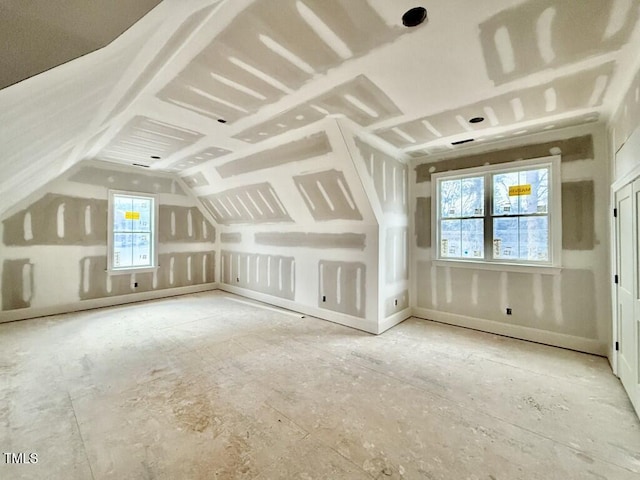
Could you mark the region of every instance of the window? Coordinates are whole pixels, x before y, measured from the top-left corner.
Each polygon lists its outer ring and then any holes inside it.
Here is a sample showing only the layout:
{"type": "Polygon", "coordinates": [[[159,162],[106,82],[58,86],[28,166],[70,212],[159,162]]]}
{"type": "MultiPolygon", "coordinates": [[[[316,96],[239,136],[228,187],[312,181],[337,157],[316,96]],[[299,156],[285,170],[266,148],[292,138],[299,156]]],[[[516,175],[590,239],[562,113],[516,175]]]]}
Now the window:
{"type": "Polygon", "coordinates": [[[436,249],[435,255],[438,260],[553,266],[559,265],[561,234],[560,186],[559,157],[549,157],[542,159],[530,160],[510,163],[509,166],[501,165],[461,170],[433,175],[437,200],[434,204],[434,233],[436,249]]]}
{"type": "Polygon", "coordinates": [[[157,203],[154,195],[115,191],[109,191],[108,266],[110,272],[124,271],[128,272],[152,269],[157,267],[157,240],[156,236],[157,228],[157,203]]]}

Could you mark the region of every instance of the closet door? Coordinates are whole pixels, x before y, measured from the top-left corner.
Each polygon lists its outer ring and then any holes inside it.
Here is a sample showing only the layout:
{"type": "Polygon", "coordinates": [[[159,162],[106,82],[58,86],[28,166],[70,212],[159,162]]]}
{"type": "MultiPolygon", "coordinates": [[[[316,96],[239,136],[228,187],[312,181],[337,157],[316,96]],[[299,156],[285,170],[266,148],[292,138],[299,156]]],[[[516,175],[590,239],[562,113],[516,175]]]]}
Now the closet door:
{"type": "Polygon", "coordinates": [[[640,289],[638,285],[638,261],[640,257],[637,252],[638,246],[638,229],[640,225],[640,179],[616,191],[615,199],[617,211],[616,225],[617,269],[618,278],[617,291],[618,332],[619,338],[618,363],[618,374],[637,412],[640,412],[640,403],[638,371],[638,347],[639,343],[638,330],[638,319],[640,319],[640,289]]]}

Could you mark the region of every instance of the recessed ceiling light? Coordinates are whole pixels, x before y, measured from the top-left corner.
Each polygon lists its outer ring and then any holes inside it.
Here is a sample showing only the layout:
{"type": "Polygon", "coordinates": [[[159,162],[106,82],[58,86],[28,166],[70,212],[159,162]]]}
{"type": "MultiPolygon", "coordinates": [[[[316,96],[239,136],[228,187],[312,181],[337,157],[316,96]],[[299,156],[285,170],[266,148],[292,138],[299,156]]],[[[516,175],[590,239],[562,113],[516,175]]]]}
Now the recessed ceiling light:
{"type": "Polygon", "coordinates": [[[470,123],[474,124],[483,122],[485,120],[484,117],[483,117],[477,116],[479,117],[474,117],[469,120],[469,124],[470,123]]]}
{"type": "Polygon", "coordinates": [[[221,118],[217,120],[218,122],[223,124],[228,122],[224,119],[221,118]]]}
{"type": "Polygon", "coordinates": [[[423,7],[416,7],[407,11],[402,17],[402,22],[404,26],[409,27],[414,27],[419,25],[423,23],[427,18],[427,10],[423,7]]]}
{"type": "Polygon", "coordinates": [[[460,145],[465,143],[472,142],[475,140],[473,139],[464,139],[459,141],[451,142],[451,145],[460,145]]]}

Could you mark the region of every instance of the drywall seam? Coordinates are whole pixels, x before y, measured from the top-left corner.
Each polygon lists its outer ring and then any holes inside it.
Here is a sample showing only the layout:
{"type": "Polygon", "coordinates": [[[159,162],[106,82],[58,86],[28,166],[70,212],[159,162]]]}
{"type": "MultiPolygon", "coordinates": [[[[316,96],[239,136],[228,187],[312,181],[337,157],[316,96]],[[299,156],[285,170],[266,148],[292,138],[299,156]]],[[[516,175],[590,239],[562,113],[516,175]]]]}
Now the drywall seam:
{"type": "Polygon", "coordinates": [[[106,245],[107,201],[93,198],[76,197],[51,193],[45,193],[42,197],[14,214],[2,220],[3,228],[3,243],[8,246],[51,245],[106,245]],[[90,212],[89,219],[89,225],[85,224],[87,217],[86,212],[88,208],[90,212]]]}
{"type": "Polygon", "coordinates": [[[132,167],[118,168],[114,165],[113,168],[103,168],[108,165],[105,161],[98,166],[94,161],[92,164],[81,163],[79,168],[72,173],[67,177],[67,181],[111,189],[115,189],[158,194],[172,194],[185,196],[188,189],[186,189],[180,184],[181,190],[174,191],[174,185],[177,180],[177,176],[173,175],[169,176],[146,173],[132,167]]]}
{"type": "Polygon", "coordinates": [[[261,245],[280,247],[303,248],[328,249],[336,248],[364,250],[366,245],[366,235],[355,233],[325,233],[303,232],[256,232],[254,235],[255,243],[261,245]]]}
{"type": "Polygon", "coordinates": [[[354,220],[363,221],[364,219],[354,199],[343,170],[330,169],[317,172],[298,175],[293,176],[293,180],[305,203],[310,213],[316,221],[345,220],[354,220]],[[329,195],[333,192],[339,191],[340,195],[329,195]]]}
{"type": "Polygon", "coordinates": [[[418,248],[430,248],[432,239],[431,228],[432,218],[431,209],[432,211],[431,201],[432,201],[430,196],[428,197],[415,197],[414,224],[413,222],[415,242],[410,242],[418,248]]]}
{"type": "MultiPolygon", "coordinates": [[[[186,195],[198,209],[203,216],[208,219],[211,225],[218,226],[218,224],[214,218],[211,214],[202,203],[199,197],[196,196],[193,189],[189,188],[182,178],[177,175],[173,175],[176,181],[180,186],[186,194],[186,195]]],[[[216,241],[216,237],[217,236],[213,235],[211,240],[215,243],[216,241]]]]}
{"type": "Polygon", "coordinates": [[[222,179],[256,172],[261,170],[274,168],[282,165],[321,157],[332,152],[332,147],[326,132],[320,131],[303,138],[297,139],[287,143],[282,143],[275,147],[264,149],[252,154],[229,161],[214,168],[222,179]]]}
{"type": "Polygon", "coordinates": [[[344,128],[341,121],[334,120],[335,124],[342,139],[342,143],[346,146],[347,155],[356,173],[362,189],[364,191],[370,207],[373,211],[376,222],[380,226],[384,220],[384,213],[381,205],[377,198],[377,195],[371,182],[365,182],[365,175],[368,175],[366,168],[362,163],[355,160],[354,153],[344,131],[344,128]],[[372,201],[372,199],[376,199],[376,201],[372,201]]]}
{"type": "Polygon", "coordinates": [[[358,317],[366,318],[366,293],[367,289],[366,282],[366,264],[361,262],[328,261],[321,258],[318,265],[319,285],[317,302],[319,308],[327,309],[358,317]]]}
{"type": "Polygon", "coordinates": [[[553,155],[560,155],[562,163],[580,160],[594,159],[595,151],[594,142],[592,133],[584,135],[573,135],[568,138],[534,143],[490,150],[482,153],[470,154],[461,153],[457,156],[440,158],[432,162],[416,162],[415,170],[417,183],[430,181],[432,174],[447,171],[482,166],[488,163],[492,165],[497,164],[505,164],[517,160],[538,158],[553,155]]]}
{"type": "Polygon", "coordinates": [[[240,232],[222,232],[220,235],[220,243],[241,243],[242,239],[242,233],[240,232]]]}
{"type": "Polygon", "coordinates": [[[607,352],[607,345],[601,341],[542,330],[516,325],[502,323],[480,318],[472,317],[418,307],[414,307],[411,315],[415,317],[447,324],[505,336],[518,339],[584,352],[605,357],[607,352]]]}
{"type": "Polygon", "coordinates": [[[593,250],[596,244],[595,221],[595,189],[593,180],[584,180],[586,181],[568,182],[562,182],[561,190],[562,200],[562,222],[563,226],[562,245],[562,250],[593,250]]]}
{"type": "Polygon", "coordinates": [[[187,286],[170,289],[159,290],[128,294],[120,296],[106,297],[75,302],[46,307],[40,307],[24,309],[12,311],[0,312],[0,323],[9,322],[53,315],[89,310],[131,303],[142,302],[157,299],[190,294],[214,290],[218,289],[218,283],[212,283],[187,286]]]}
{"type": "Polygon", "coordinates": [[[34,287],[34,276],[33,271],[34,265],[30,258],[12,260],[4,259],[2,269],[2,282],[1,286],[2,298],[2,302],[1,309],[5,311],[28,308],[31,306],[31,301],[33,297],[34,287]]]}

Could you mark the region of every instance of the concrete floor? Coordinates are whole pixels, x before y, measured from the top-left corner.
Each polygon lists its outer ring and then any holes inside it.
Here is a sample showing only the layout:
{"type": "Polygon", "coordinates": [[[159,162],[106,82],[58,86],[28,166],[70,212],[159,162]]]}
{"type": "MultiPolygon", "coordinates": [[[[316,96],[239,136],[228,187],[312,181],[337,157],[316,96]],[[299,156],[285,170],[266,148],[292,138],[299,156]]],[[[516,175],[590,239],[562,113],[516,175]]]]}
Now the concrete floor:
{"type": "Polygon", "coordinates": [[[63,479],[343,479],[609,479],[640,479],[640,426],[618,380],[612,375],[606,359],[415,319],[409,320],[378,337],[326,322],[252,306],[220,291],[0,325],[0,449],[4,452],[37,452],[37,465],[6,465],[0,456],[0,479],[63,479]]]}

